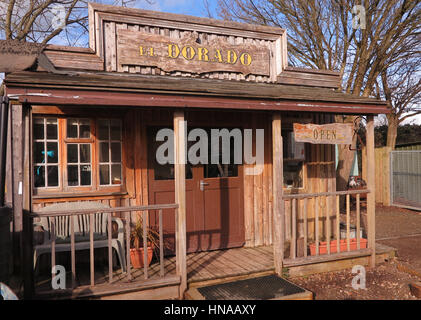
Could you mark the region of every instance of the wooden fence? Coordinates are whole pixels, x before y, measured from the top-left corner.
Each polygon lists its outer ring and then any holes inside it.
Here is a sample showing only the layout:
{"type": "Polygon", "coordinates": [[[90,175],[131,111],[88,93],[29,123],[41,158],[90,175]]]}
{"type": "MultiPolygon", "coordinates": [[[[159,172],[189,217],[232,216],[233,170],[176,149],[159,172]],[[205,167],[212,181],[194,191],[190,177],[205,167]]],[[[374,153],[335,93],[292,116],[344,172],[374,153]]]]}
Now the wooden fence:
{"type": "MultiPolygon", "coordinates": [[[[87,223],[90,225],[86,229],[89,234],[89,245],[88,247],[90,254],[89,260],[90,264],[90,287],[95,287],[94,242],[94,223],[99,224],[95,217],[96,214],[106,214],[106,232],[108,244],[108,281],[110,284],[114,283],[113,276],[112,239],[112,214],[118,212],[125,213],[124,230],[124,234],[126,251],[126,270],[125,277],[129,282],[133,280],[131,275],[132,269],[130,253],[130,236],[132,232],[132,224],[131,212],[141,212],[143,221],[148,221],[148,215],[149,211],[158,211],[159,223],[159,276],[161,280],[157,279],[147,282],[153,287],[156,282],[162,284],[162,279],[166,276],[164,272],[164,243],[163,220],[163,209],[174,209],[174,219],[177,224],[177,219],[179,204],[159,204],[161,205],[138,206],[92,209],[86,209],[62,211],[40,212],[31,212],[30,218],[50,218],[50,239],[51,265],[52,271],[56,263],[56,250],[58,245],[56,237],[59,229],[70,229],[71,274],[72,284],[70,292],[76,288],[76,263],[75,255],[76,251],[75,224],[78,223],[77,217],[84,215],[88,217],[87,223]],[[69,226],[61,227],[56,223],[58,217],[70,217],[69,226]]],[[[143,241],[144,262],[148,260],[148,256],[147,241],[143,241]]],[[[110,292],[116,293],[120,292],[122,285],[117,283],[116,286],[108,288],[110,292]]],[[[147,239],[148,228],[147,223],[142,223],[143,235],[143,239],[147,239]]],[[[144,280],[148,280],[148,263],[144,263],[143,268],[144,280]]],[[[179,260],[179,253],[176,251],[176,263],[178,271],[179,260]]],[[[174,277],[167,277],[168,283],[172,283],[174,277]]],[[[177,232],[175,235],[175,242],[180,241],[177,232]]],[[[180,278],[179,272],[177,271],[176,278],[180,278]]],[[[25,262],[32,265],[32,261],[25,262]]]]}
{"type": "MultiPolygon", "coordinates": [[[[375,169],[376,167],[375,183],[376,187],[375,192],[375,202],[386,206],[390,206],[391,202],[390,197],[390,153],[392,149],[389,147],[384,147],[380,148],[375,148],[375,169]]],[[[366,150],[367,149],[363,148],[362,153],[362,164],[366,163],[366,150]]],[[[363,165],[362,172],[362,177],[366,182],[366,170],[363,165]]]]}
{"type": "Polygon", "coordinates": [[[327,261],[369,253],[375,249],[371,246],[367,247],[367,239],[373,235],[374,231],[374,225],[369,225],[365,227],[366,238],[362,238],[360,200],[361,194],[367,195],[371,191],[366,189],[364,190],[357,190],[330,192],[311,194],[305,194],[283,195],[283,201],[290,202],[291,214],[291,226],[292,228],[290,241],[289,256],[287,252],[283,263],[288,266],[327,261]],[[346,232],[345,236],[341,236],[340,201],[341,196],[345,197],[346,201],[345,221],[346,232]],[[351,236],[351,196],[356,198],[354,214],[355,216],[355,235],[351,236]],[[307,208],[312,204],[315,209],[315,216],[311,225],[307,215],[307,208]],[[304,203],[303,216],[297,209],[301,201],[304,203]],[[300,232],[299,224],[303,224],[303,233],[300,232]],[[308,248],[310,249],[311,257],[308,256],[308,248]]]}

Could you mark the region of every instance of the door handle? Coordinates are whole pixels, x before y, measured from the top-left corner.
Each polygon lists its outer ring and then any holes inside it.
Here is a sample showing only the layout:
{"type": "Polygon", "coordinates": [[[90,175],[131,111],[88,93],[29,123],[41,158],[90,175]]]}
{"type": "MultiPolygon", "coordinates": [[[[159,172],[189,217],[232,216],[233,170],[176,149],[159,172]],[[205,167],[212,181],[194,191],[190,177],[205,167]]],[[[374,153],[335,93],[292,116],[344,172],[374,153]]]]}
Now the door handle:
{"type": "Polygon", "coordinates": [[[208,183],[207,183],[202,180],[200,180],[200,190],[203,191],[204,191],[204,187],[210,184],[208,183]]]}

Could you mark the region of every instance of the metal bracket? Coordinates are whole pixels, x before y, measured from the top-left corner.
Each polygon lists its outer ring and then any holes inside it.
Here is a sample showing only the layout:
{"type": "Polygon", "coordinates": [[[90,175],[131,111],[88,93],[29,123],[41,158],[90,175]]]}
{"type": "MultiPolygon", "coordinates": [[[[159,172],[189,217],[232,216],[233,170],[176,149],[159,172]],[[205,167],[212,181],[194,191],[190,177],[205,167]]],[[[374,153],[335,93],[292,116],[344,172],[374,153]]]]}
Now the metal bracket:
{"type": "MultiPolygon", "coordinates": [[[[353,139],[356,134],[361,147],[365,145],[364,144],[361,138],[358,133],[357,122],[357,121],[359,118],[363,119],[367,121],[367,119],[366,118],[362,116],[359,116],[354,119],[354,130],[353,139]]],[[[349,150],[354,151],[362,150],[362,147],[358,148],[358,147],[354,149],[355,148],[351,148],[352,145],[349,145],[349,150]]]]}

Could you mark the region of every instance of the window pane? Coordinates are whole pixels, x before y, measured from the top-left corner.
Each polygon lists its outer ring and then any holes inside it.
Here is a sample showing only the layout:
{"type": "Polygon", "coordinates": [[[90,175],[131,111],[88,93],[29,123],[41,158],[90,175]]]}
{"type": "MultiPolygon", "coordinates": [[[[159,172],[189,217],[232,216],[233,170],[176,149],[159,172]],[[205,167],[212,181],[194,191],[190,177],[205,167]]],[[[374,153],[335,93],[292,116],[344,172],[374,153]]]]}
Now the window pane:
{"type": "Polygon", "coordinates": [[[57,133],[57,119],[47,119],[47,139],[56,139],[58,138],[57,133]]]}
{"type": "Polygon", "coordinates": [[[68,165],[68,185],[71,186],[75,186],[79,185],[78,172],[78,166],[76,165],[68,165]]]}
{"type": "Polygon", "coordinates": [[[234,164],[207,164],[205,165],[204,166],[204,176],[205,178],[226,177],[237,177],[238,175],[238,165],[234,164]]]}
{"type": "Polygon", "coordinates": [[[82,165],[80,169],[81,169],[81,185],[90,185],[91,183],[91,166],[89,165],[82,165]]]}
{"type": "Polygon", "coordinates": [[[90,153],[90,144],[80,144],[80,162],[83,163],[90,163],[91,156],[90,153]]]}
{"type": "Polygon", "coordinates": [[[47,169],[47,175],[48,185],[49,187],[58,186],[58,166],[48,166],[47,169]]]}
{"type": "Polygon", "coordinates": [[[36,118],[35,117],[33,124],[33,133],[34,139],[44,139],[44,119],[36,118]]]}
{"type": "Polygon", "coordinates": [[[111,129],[110,127],[111,135],[111,140],[121,140],[121,121],[119,120],[111,120],[111,129]]]}
{"type": "Polygon", "coordinates": [[[58,163],[58,143],[56,142],[48,142],[47,145],[47,162],[50,163],[58,163]]]}
{"type": "Polygon", "coordinates": [[[43,163],[45,158],[44,157],[44,142],[35,142],[34,145],[34,163],[43,163]]]}
{"type": "Polygon", "coordinates": [[[113,164],[111,167],[112,171],[111,174],[112,184],[121,184],[121,165],[117,165],[113,164]]]}
{"type": "Polygon", "coordinates": [[[76,144],[68,144],[67,147],[67,159],[68,163],[78,163],[78,145],[76,144]]]}
{"type": "Polygon", "coordinates": [[[80,134],[79,137],[82,138],[90,138],[90,120],[89,120],[83,119],[85,120],[80,120],[79,125],[80,125],[79,130],[80,130],[80,134]]]}
{"type": "Polygon", "coordinates": [[[98,145],[100,146],[99,159],[100,162],[109,162],[109,143],[103,142],[102,142],[98,145]]]}
{"type": "Polygon", "coordinates": [[[45,167],[43,166],[37,166],[35,167],[34,168],[34,186],[37,187],[45,187],[45,171],[44,173],[45,167]]]}
{"type": "Polygon", "coordinates": [[[295,161],[293,160],[283,161],[284,183],[284,187],[291,188],[302,188],[303,186],[302,171],[303,162],[295,161]]]}
{"type": "Polygon", "coordinates": [[[109,165],[100,165],[100,184],[102,185],[106,185],[110,184],[109,169],[109,165]]]}
{"type": "Polygon", "coordinates": [[[67,122],[67,138],[78,138],[78,132],[77,119],[68,119],[67,122]]]}
{"type": "Polygon", "coordinates": [[[121,162],[121,143],[111,143],[111,161],[114,162],[121,162]]]}
{"type": "Polygon", "coordinates": [[[109,140],[109,121],[107,120],[100,120],[99,122],[98,135],[98,139],[103,140],[109,140]]]}

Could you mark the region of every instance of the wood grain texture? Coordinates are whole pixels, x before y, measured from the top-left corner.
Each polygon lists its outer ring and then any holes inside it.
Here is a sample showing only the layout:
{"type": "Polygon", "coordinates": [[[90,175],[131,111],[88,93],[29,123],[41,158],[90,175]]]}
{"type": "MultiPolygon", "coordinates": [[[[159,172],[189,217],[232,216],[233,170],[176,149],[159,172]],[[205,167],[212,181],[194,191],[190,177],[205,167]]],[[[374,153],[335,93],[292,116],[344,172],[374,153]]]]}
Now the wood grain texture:
{"type": "Polygon", "coordinates": [[[229,43],[221,37],[217,37],[199,44],[197,41],[199,38],[197,33],[187,33],[178,38],[148,33],[141,31],[119,29],[117,32],[117,48],[118,64],[125,65],[135,65],[157,67],[167,72],[181,71],[198,74],[213,72],[237,72],[247,75],[251,74],[270,75],[270,53],[268,48],[264,46],[258,46],[251,43],[234,45],[229,43]]]}
{"type": "Polygon", "coordinates": [[[273,169],[272,179],[273,181],[273,220],[274,240],[273,239],[275,270],[277,274],[282,275],[283,256],[284,244],[284,228],[285,224],[284,211],[283,190],[283,153],[281,129],[281,113],[274,113],[272,123],[273,163],[272,161],[273,169]]]}
{"type": "MultiPolygon", "coordinates": [[[[347,124],[335,123],[319,125],[313,124],[306,124],[294,123],[294,129],[295,141],[302,142],[309,142],[313,144],[323,144],[319,149],[323,150],[321,157],[325,157],[324,150],[324,144],[351,144],[353,136],[353,124],[347,124]]],[[[324,161],[324,159],[320,159],[319,161],[324,161]]]]}
{"type": "Polygon", "coordinates": [[[175,191],[175,200],[179,207],[177,211],[176,220],[177,229],[176,230],[176,251],[177,263],[176,261],[177,273],[181,278],[180,291],[180,297],[182,297],[187,287],[187,276],[186,253],[186,189],[185,178],[186,140],[184,129],[184,119],[185,121],[184,111],[176,111],[173,116],[174,136],[174,158],[175,162],[174,167],[175,171],[174,175],[175,191]]]}
{"type": "MultiPolygon", "coordinates": [[[[133,91],[154,92],[214,96],[268,99],[268,104],[273,100],[288,100],[321,101],[347,104],[347,108],[340,111],[346,113],[359,113],[364,112],[360,106],[365,105],[379,108],[378,113],[387,113],[388,109],[385,102],[376,99],[360,97],[323,88],[315,88],[274,84],[202,79],[176,78],[167,76],[129,75],[79,73],[71,77],[65,75],[30,72],[26,71],[7,74],[5,81],[12,91],[12,87],[29,85],[33,87],[41,87],[46,88],[50,86],[75,88],[87,86],[91,89],[102,90],[110,89],[129,92],[133,91]]],[[[321,111],[314,108],[314,111],[321,111]]]]}
{"type": "Polygon", "coordinates": [[[374,137],[374,116],[368,116],[367,121],[366,133],[367,163],[367,187],[371,192],[367,196],[367,216],[368,232],[367,236],[368,240],[368,246],[372,251],[370,262],[370,266],[374,267],[376,262],[375,257],[375,202],[375,193],[376,187],[375,182],[376,168],[375,170],[374,137]]]}

